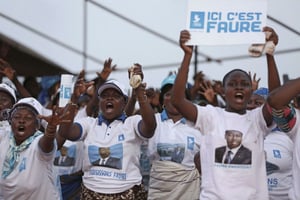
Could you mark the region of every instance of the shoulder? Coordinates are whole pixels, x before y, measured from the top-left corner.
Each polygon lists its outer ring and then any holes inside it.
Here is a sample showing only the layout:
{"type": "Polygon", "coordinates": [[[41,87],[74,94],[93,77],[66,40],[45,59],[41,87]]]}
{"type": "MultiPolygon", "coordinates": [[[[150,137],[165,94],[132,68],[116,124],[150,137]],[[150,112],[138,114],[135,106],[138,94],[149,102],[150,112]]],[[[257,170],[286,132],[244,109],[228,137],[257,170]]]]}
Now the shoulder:
{"type": "Polygon", "coordinates": [[[225,151],[226,147],[227,146],[223,146],[216,148],[216,151],[225,151]]]}

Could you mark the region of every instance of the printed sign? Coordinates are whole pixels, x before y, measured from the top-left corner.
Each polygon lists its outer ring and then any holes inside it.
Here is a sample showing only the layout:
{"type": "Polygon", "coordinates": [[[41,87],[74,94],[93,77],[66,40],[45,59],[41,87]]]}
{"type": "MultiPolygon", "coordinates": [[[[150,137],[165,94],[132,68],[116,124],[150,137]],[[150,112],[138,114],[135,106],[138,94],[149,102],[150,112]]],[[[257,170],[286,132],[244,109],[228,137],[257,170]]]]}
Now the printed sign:
{"type": "Polygon", "coordinates": [[[240,44],[265,43],[265,36],[262,30],[266,23],[267,16],[266,12],[267,8],[267,1],[265,0],[223,0],[224,1],[216,0],[188,0],[187,25],[187,30],[189,30],[191,34],[191,39],[187,44],[194,45],[221,45],[240,44]]]}

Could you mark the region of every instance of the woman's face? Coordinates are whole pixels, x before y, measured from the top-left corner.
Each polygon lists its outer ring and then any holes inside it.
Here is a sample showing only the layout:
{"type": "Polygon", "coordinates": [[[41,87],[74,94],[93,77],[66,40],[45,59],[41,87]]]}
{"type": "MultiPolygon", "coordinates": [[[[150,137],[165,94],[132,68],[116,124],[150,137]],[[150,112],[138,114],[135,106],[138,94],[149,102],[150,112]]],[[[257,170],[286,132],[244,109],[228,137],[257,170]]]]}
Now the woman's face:
{"type": "Polygon", "coordinates": [[[247,109],[250,110],[257,108],[261,106],[265,103],[265,99],[261,96],[256,94],[252,94],[252,95],[247,105],[247,109]]]}
{"type": "Polygon", "coordinates": [[[169,118],[171,116],[177,115],[181,115],[178,111],[173,105],[171,102],[171,98],[173,91],[173,87],[172,87],[164,94],[163,99],[163,104],[164,108],[167,112],[169,114],[169,118]]]}
{"type": "Polygon", "coordinates": [[[12,108],[12,107],[14,103],[12,100],[12,97],[8,94],[5,92],[0,91],[0,111],[5,109],[9,109],[12,108]]]}
{"type": "Polygon", "coordinates": [[[22,107],[18,107],[12,112],[11,119],[11,126],[14,137],[17,145],[19,145],[29,137],[33,135],[36,131],[38,128],[38,120],[36,116],[30,108],[22,107]]]}
{"type": "Polygon", "coordinates": [[[124,111],[124,110],[126,103],[124,96],[114,89],[107,89],[103,91],[100,96],[100,102],[99,100],[100,105],[100,109],[105,119],[109,121],[112,121],[120,116],[124,111]]]}
{"type": "Polygon", "coordinates": [[[226,110],[230,112],[235,112],[241,114],[245,113],[246,111],[247,105],[250,99],[252,92],[251,80],[250,79],[248,75],[240,71],[235,71],[228,75],[228,76],[226,80],[225,79],[224,91],[227,104],[226,105],[226,110]]]}

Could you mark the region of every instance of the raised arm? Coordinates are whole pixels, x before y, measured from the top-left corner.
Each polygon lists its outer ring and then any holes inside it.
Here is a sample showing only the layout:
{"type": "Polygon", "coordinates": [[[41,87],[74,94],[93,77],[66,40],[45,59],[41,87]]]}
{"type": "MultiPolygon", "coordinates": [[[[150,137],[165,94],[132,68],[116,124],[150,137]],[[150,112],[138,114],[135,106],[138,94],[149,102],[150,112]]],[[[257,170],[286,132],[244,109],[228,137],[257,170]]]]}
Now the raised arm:
{"type": "MultiPolygon", "coordinates": [[[[151,106],[147,99],[146,92],[146,83],[142,83],[136,88],[134,88],[134,92],[135,92],[140,109],[140,112],[142,119],[140,122],[139,127],[142,135],[147,138],[151,138],[153,135],[157,125],[156,123],[154,110],[151,106]]],[[[134,74],[137,75],[141,75],[141,76],[143,80],[143,74],[141,65],[137,64],[134,70],[134,74]]]]}
{"type": "Polygon", "coordinates": [[[11,81],[12,81],[16,88],[16,89],[22,98],[29,97],[31,97],[32,96],[25,87],[21,84],[17,78],[17,74],[15,70],[13,69],[9,63],[2,59],[0,59],[0,73],[4,75],[11,81]]]}
{"type": "Polygon", "coordinates": [[[88,116],[96,117],[93,115],[96,113],[98,113],[99,102],[98,93],[98,89],[108,78],[111,73],[111,72],[115,70],[117,66],[116,65],[112,65],[112,60],[113,59],[109,58],[104,62],[103,68],[101,72],[97,72],[97,77],[95,81],[94,90],[93,95],[91,99],[87,105],[86,110],[88,116]],[[95,112],[96,110],[97,112],[95,112]]]}
{"type": "MultiPolygon", "coordinates": [[[[278,71],[277,67],[273,53],[275,53],[273,51],[269,52],[267,50],[266,55],[268,71],[268,85],[269,91],[272,91],[277,88],[281,85],[278,71]]],[[[271,41],[275,46],[274,47],[278,44],[278,36],[274,29],[273,29],[270,27],[264,27],[263,31],[266,33],[266,44],[271,41]]],[[[267,105],[265,104],[263,108],[263,112],[265,120],[267,124],[268,125],[272,124],[273,120],[272,115],[269,111],[267,105]]]]}
{"type": "Polygon", "coordinates": [[[187,119],[193,122],[195,122],[197,117],[197,109],[195,105],[190,101],[186,99],[185,94],[185,90],[187,82],[189,70],[189,67],[192,56],[193,50],[193,46],[188,46],[185,44],[190,38],[190,34],[187,30],[183,30],[180,34],[180,41],[179,39],[180,46],[184,52],[184,56],[176,78],[175,83],[173,87],[173,94],[171,100],[173,104],[182,115],[187,119]]]}
{"type": "Polygon", "coordinates": [[[75,104],[69,103],[71,104],[67,104],[63,112],[64,112],[66,116],[65,118],[65,122],[60,124],[58,131],[58,134],[62,137],[68,140],[75,141],[80,138],[81,134],[81,130],[79,125],[75,123],[73,123],[77,108],[75,104]]]}
{"type": "MultiPolygon", "coordinates": [[[[52,113],[52,115],[48,116],[38,116],[42,119],[46,120],[47,122],[47,127],[46,127],[44,135],[42,137],[39,142],[39,145],[42,150],[47,153],[52,151],[54,147],[54,139],[56,138],[57,130],[57,126],[60,124],[67,123],[71,123],[72,119],[69,115],[75,113],[75,109],[77,109],[77,105],[71,104],[69,104],[66,106],[68,109],[63,110],[57,107],[53,108],[52,113]]],[[[73,131],[73,129],[71,133],[75,133],[73,131]]],[[[59,146],[62,144],[58,144],[59,146]]]]}
{"type": "MultiPolygon", "coordinates": [[[[268,85],[269,91],[271,91],[281,85],[280,80],[280,79],[277,67],[273,53],[266,53],[267,64],[268,68],[268,85]]],[[[278,36],[274,29],[273,29],[269,27],[264,27],[263,31],[266,32],[268,32],[266,38],[266,42],[271,41],[275,44],[273,45],[277,45],[279,40],[278,37],[278,36]]]]}
{"type": "Polygon", "coordinates": [[[295,78],[297,79],[290,80],[280,87],[277,88],[272,91],[269,95],[267,100],[270,106],[275,109],[278,110],[286,108],[286,106],[290,103],[292,99],[300,93],[300,78],[295,78]]]}

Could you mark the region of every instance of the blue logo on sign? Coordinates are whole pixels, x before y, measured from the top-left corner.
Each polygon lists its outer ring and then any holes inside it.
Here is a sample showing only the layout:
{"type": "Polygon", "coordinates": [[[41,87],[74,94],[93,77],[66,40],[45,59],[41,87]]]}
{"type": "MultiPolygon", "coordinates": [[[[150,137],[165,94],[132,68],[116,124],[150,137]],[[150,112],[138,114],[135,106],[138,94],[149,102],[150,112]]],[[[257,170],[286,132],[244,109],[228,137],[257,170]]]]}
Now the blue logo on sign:
{"type": "Polygon", "coordinates": [[[69,87],[65,87],[64,90],[64,98],[68,98],[67,99],[71,98],[71,88],[69,87]]]}
{"type": "Polygon", "coordinates": [[[204,12],[200,12],[192,11],[190,17],[191,17],[190,20],[190,29],[204,29],[204,20],[205,14],[204,12]]]}

